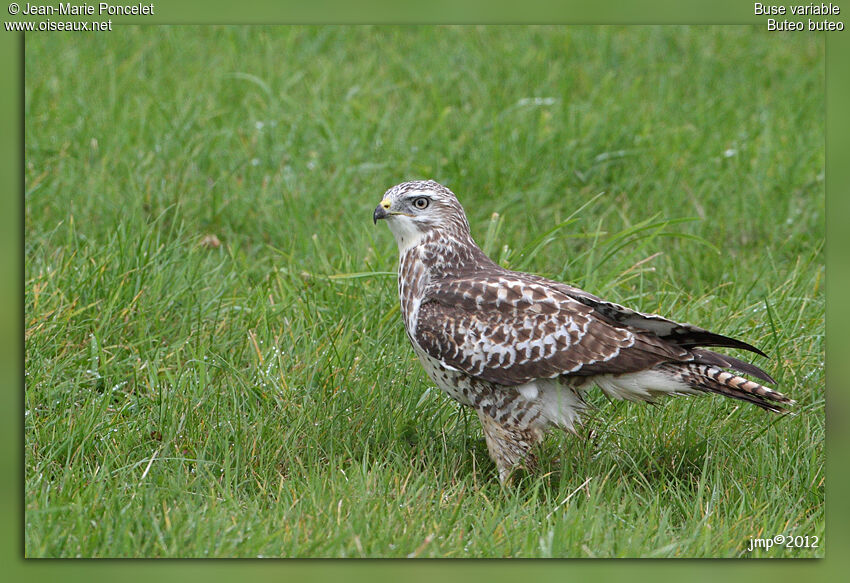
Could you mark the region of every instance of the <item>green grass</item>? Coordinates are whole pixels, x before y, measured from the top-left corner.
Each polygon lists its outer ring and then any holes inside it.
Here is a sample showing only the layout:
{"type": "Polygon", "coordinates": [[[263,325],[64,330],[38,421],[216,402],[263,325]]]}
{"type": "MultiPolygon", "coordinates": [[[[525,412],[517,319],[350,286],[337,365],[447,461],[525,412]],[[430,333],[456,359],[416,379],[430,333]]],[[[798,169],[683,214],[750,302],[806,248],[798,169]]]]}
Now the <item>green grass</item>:
{"type": "Polygon", "coordinates": [[[751,556],[822,557],[824,545],[824,57],[822,36],[769,34],[760,27],[352,27],[122,27],[109,35],[33,34],[26,37],[25,368],[25,552],[28,557],[216,556],[421,557],[732,557],[745,556],[749,538],[779,535],[820,536],[820,548],[759,550],[751,556]],[[505,490],[498,484],[476,417],[431,388],[403,333],[395,289],[396,246],[385,226],[373,227],[370,214],[388,186],[415,178],[433,178],[453,188],[466,207],[475,237],[501,264],[565,280],[622,303],[741,337],[773,356],[759,361],[797,403],[794,416],[775,416],[721,397],[671,399],[652,407],[591,398],[597,407],[578,437],[552,433],[540,451],[541,468],[505,490]],[[221,240],[218,247],[202,243],[209,234],[221,240]]]}

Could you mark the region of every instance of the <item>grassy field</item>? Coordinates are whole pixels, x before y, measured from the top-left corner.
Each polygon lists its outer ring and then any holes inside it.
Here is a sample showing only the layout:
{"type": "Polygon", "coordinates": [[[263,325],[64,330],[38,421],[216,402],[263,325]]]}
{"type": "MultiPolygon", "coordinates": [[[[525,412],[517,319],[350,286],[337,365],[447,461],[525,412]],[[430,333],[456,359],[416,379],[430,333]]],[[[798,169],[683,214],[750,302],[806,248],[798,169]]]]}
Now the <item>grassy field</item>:
{"type": "Polygon", "coordinates": [[[310,28],[122,27],[111,34],[32,34],[26,37],[25,302],[25,552],[28,557],[637,557],[824,556],[824,60],[822,36],[769,34],[760,27],[460,27],[310,28]],[[396,246],[385,225],[372,226],[371,212],[388,186],[414,178],[433,178],[453,188],[466,207],[476,240],[504,265],[567,281],[616,301],[744,338],[772,356],[758,361],[797,402],[793,415],[777,416],[719,397],[671,399],[653,407],[591,398],[596,408],[578,437],[551,433],[540,453],[542,467],[505,490],[499,485],[474,412],[461,409],[430,386],[403,333],[395,288],[396,246]],[[747,552],[750,537],[819,536],[819,547],[747,552]]]}

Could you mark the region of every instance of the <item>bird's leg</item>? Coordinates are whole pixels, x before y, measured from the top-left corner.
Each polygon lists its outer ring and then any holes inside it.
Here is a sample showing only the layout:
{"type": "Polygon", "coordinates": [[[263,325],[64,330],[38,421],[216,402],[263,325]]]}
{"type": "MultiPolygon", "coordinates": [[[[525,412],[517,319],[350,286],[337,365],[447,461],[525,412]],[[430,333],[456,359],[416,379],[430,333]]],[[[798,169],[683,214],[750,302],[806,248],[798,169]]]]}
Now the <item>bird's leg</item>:
{"type": "Polygon", "coordinates": [[[483,427],[485,438],[490,456],[494,461],[498,469],[500,481],[504,484],[509,484],[512,473],[515,468],[521,465],[532,471],[536,465],[536,461],[531,449],[543,438],[543,431],[538,428],[522,428],[500,423],[488,414],[480,410],[476,410],[483,427]]]}

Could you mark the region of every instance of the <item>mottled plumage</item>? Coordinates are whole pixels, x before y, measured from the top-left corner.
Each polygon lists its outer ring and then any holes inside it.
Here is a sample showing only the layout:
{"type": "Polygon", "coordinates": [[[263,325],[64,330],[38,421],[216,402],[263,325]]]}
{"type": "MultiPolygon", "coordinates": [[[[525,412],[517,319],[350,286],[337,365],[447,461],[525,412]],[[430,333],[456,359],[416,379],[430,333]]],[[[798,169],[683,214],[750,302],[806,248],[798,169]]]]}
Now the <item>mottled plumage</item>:
{"type": "Polygon", "coordinates": [[[577,288],[530,274],[510,271],[492,262],[474,242],[463,209],[452,191],[433,181],[404,182],[388,190],[373,215],[374,221],[386,218],[400,250],[398,288],[405,330],[424,368],[440,389],[461,403],[474,408],[481,420],[490,455],[498,467],[500,479],[505,480],[515,466],[533,461],[529,453],[550,425],[573,431],[584,407],[582,392],[595,385],[612,398],[651,402],[658,395],[712,392],[744,400],[770,411],[783,411],[781,404],[793,402],[784,395],[729,371],[743,372],[769,384],[776,381],[753,364],[699,347],[730,347],[765,354],[747,343],[653,314],[645,314],[601,299],[577,288]]]}

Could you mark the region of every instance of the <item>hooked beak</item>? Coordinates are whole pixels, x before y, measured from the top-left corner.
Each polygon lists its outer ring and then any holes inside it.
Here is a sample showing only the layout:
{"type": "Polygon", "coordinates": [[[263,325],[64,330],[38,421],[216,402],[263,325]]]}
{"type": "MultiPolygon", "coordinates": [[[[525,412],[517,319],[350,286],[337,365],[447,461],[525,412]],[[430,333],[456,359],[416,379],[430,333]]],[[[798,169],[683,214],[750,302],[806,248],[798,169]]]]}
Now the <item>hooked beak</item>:
{"type": "Polygon", "coordinates": [[[376,224],[377,220],[386,218],[389,214],[388,210],[391,206],[391,202],[385,198],[376,208],[373,214],[373,223],[376,224]]]}

